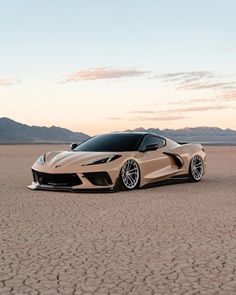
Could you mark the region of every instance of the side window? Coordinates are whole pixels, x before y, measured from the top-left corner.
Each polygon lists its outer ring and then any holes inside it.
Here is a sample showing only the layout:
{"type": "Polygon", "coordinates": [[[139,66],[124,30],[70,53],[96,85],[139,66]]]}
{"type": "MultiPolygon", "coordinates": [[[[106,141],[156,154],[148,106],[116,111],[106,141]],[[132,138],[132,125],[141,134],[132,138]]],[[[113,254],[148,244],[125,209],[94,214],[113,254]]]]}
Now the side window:
{"type": "Polygon", "coordinates": [[[165,146],[165,141],[164,139],[157,136],[154,136],[149,135],[145,136],[140,146],[140,148],[144,148],[149,145],[156,144],[161,148],[161,147],[165,146]]]}

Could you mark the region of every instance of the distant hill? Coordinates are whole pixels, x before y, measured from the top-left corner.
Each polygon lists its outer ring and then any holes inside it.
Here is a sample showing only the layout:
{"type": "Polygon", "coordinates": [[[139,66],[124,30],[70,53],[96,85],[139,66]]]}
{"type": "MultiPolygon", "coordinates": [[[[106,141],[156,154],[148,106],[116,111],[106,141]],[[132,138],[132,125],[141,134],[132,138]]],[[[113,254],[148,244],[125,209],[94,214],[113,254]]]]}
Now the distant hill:
{"type": "Polygon", "coordinates": [[[0,118],[0,143],[64,143],[77,142],[81,142],[89,138],[90,136],[81,132],[73,132],[67,129],[54,126],[50,127],[29,126],[24,124],[22,124],[8,118],[0,118]]]}
{"type": "MultiPolygon", "coordinates": [[[[60,143],[81,142],[89,138],[90,136],[81,132],[74,132],[64,128],[53,126],[49,127],[31,126],[20,123],[17,122],[8,118],[0,118],[0,144],[13,143],[60,143]]],[[[142,131],[154,133],[174,140],[178,142],[196,142],[212,144],[236,144],[236,131],[231,129],[222,129],[215,127],[201,127],[177,129],[165,129],[161,130],[157,128],[151,128],[145,129],[141,127],[131,130],[125,130],[128,131],[142,131]]]]}
{"type": "Polygon", "coordinates": [[[212,144],[216,143],[217,144],[236,144],[236,131],[231,129],[223,129],[215,127],[197,127],[193,128],[173,129],[165,129],[161,130],[157,128],[151,128],[145,129],[142,127],[131,130],[125,130],[128,131],[138,131],[149,132],[161,135],[162,136],[167,137],[174,140],[178,142],[196,142],[212,144]]]}

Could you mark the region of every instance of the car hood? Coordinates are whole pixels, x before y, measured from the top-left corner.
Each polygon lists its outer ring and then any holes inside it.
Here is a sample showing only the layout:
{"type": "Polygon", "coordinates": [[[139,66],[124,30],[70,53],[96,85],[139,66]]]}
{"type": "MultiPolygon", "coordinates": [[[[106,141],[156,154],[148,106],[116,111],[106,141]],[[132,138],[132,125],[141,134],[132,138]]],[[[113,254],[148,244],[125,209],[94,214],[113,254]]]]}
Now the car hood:
{"type": "Polygon", "coordinates": [[[51,152],[47,154],[46,153],[46,158],[45,165],[49,167],[56,167],[54,168],[72,166],[77,165],[75,166],[80,166],[87,163],[87,162],[101,158],[108,156],[110,156],[119,153],[109,152],[81,152],[67,151],[64,151],[60,152],[51,152]]]}
{"type": "Polygon", "coordinates": [[[116,169],[120,167],[126,159],[131,158],[137,158],[137,152],[87,152],[77,151],[79,152],[71,151],[53,151],[55,152],[50,152],[46,154],[45,164],[41,165],[36,161],[32,167],[32,169],[38,171],[46,173],[72,173],[94,171],[106,170],[109,164],[109,169],[116,169]],[[112,161],[108,163],[94,165],[82,166],[91,161],[106,157],[112,155],[122,155],[119,159],[112,161]]]}

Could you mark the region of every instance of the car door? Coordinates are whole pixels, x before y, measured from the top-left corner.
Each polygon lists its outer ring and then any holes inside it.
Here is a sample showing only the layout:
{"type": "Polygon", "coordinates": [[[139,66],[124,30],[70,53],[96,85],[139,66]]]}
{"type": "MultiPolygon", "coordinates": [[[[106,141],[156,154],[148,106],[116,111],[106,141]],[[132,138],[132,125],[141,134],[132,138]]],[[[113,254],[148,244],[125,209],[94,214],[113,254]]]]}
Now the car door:
{"type": "Polygon", "coordinates": [[[141,162],[142,180],[143,184],[154,181],[156,181],[160,178],[164,177],[170,173],[172,168],[171,167],[171,162],[170,157],[162,153],[166,151],[166,141],[165,139],[158,136],[152,135],[146,135],[140,145],[139,149],[143,151],[141,157],[141,162]],[[158,148],[155,150],[145,151],[145,148],[151,145],[158,145],[158,148]]]}

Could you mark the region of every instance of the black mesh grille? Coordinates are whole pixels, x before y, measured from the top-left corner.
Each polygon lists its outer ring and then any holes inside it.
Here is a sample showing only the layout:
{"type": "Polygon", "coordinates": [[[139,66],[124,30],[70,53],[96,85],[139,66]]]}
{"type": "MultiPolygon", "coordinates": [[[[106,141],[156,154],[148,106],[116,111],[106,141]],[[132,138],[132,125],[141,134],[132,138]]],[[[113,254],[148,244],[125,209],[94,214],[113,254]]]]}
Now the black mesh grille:
{"type": "Polygon", "coordinates": [[[39,183],[40,184],[50,185],[63,187],[64,186],[69,187],[78,185],[82,184],[82,182],[76,173],[64,174],[52,174],[39,172],[32,169],[33,177],[34,181],[39,183]]]}

